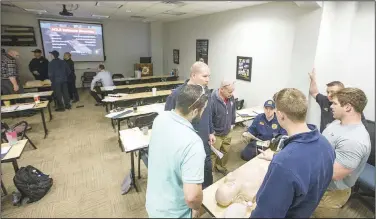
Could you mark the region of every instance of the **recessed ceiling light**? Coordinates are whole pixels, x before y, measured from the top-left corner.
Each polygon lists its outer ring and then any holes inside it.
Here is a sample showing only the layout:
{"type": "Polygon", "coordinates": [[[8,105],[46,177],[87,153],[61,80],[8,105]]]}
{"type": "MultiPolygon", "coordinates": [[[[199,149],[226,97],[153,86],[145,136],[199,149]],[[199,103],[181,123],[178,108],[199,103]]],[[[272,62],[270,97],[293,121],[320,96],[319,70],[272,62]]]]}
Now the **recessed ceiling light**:
{"type": "Polygon", "coordinates": [[[43,13],[47,13],[47,11],[46,10],[34,9],[27,9],[25,8],[24,10],[31,12],[43,13]]]}
{"type": "Polygon", "coordinates": [[[96,6],[100,7],[115,8],[120,8],[124,5],[123,4],[114,2],[108,2],[102,1],[98,1],[97,3],[96,1],[96,6]]]}
{"type": "Polygon", "coordinates": [[[228,1],[226,2],[231,3],[233,1],[228,1]]]}
{"type": "Polygon", "coordinates": [[[92,17],[101,18],[109,18],[109,16],[103,15],[97,15],[93,14],[92,17]]]}
{"type": "Polygon", "coordinates": [[[132,12],[132,11],[128,9],[128,10],[125,11],[128,13],[132,12]]]}

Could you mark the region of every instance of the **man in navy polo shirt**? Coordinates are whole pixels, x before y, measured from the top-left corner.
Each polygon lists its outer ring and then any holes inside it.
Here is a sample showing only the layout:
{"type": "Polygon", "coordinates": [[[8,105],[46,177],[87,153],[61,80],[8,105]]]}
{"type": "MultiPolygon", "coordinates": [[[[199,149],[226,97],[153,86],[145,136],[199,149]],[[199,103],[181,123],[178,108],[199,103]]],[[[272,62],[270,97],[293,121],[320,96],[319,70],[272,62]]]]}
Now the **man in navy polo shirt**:
{"type": "Polygon", "coordinates": [[[276,108],[277,110],[276,115],[280,125],[287,131],[289,138],[284,141],[282,149],[276,154],[270,150],[265,151],[259,150],[262,154],[260,157],[271,161],[267,172],[263,182],[256,196],[256,209],[251,213],[251,218],[309,218],[317,207],[322,197],[330,183],[333,175],[333,166],[335,158],[335,154],[333,149],[327,139],[319,133],[315,126],[306,124],[307,104],[307,100],[304,94],[299,90],[292,88],[287,88],[278,92],[275,96],[276,108]]]}
{"type": "MultiPolygon", "coordinates": [[[[248,161],[254,157],[257,153],[257,147],[256,143],[258,139],[264,141],[270,140],[274,137],[280,134],[285,135],[287,134],[285,130],[279,125],[277,118],[275,114],[275,104],[273,100],[267,100],[264,104],[264,113],[257,115],[251,125],[248,129],[248,133],[250,133],[252,139],[250,140],[249,144],[245,147],[241,153],[241,158],[246,161],[248,161]]],[[[245,133],[242,135],[247,136],[247,134],[245,133]]]]}

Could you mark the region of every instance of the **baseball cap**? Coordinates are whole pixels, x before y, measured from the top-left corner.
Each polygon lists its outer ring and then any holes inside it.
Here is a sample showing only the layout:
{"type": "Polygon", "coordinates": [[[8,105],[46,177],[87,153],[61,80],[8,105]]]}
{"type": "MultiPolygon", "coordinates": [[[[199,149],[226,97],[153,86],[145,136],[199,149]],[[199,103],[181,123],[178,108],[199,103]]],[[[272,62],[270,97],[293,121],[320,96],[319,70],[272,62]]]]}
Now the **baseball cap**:
{"type": "Polygon", "coordinates": [[[55,50],[52,51],[48,53],[52,54],[55,58],[59,57],[59,52],[55,50]]]}
{"type": "Polygon", "coordinates": [[[39,49],[36,49],[30,52],[38,53],[42,53],[43,52],[39,49]]]}
{"type": "Polygon", "coordinates": [[[270,107],[274,109],[275,108],[275,104],[273,100],[268,100],[264,103],[264,107],[270,107]]]}

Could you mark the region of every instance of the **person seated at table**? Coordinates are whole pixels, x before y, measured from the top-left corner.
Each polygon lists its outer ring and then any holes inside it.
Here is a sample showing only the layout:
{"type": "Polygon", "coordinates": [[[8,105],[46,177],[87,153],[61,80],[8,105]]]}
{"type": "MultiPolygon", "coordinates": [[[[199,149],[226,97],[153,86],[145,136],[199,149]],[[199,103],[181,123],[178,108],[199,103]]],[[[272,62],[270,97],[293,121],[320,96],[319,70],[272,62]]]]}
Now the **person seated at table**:
{"type": "MultiPolygon", "coordinates": [[[[257,140],[267,141],[280,134],[285,135],[287,134],[285,130],[279,125],[277,118],[275,114],[275,104],[273,100],[267,100],[264,104],[264,113],[257,115],[251,125],[248,129],[248,133],[252,135],[248,135],[251,139],[251,140],[241,153],[241,158],[246,161],[250,160],[257,155],[257,149],[258,149],[256,144],[257,140]]],[[[245,132],[243,135],[248,136],[245,132]]]]}
{"type": "Polygon", "coordinates": [[[95,89],[96,84],[97,82],[101,82],[102,86],[105,87],[110,86],[114,86],[111,73],[105,70],[105,66],[102,64],[101,63],[98,67],[99,72],[97,74],[93,79],[91,83],[91,93],[90,93],[92,96],[96,101],[95,107],[96,106],[101,106],[103,105],[102,100],[97,93],[95,89]]]}

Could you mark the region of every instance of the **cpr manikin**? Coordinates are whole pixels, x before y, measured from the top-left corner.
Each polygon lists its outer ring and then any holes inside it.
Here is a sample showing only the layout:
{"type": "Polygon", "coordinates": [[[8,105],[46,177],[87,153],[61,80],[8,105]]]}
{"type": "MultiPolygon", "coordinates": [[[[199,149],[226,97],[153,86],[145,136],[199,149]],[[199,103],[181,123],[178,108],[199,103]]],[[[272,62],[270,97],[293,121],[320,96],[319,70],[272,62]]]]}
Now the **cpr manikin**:
{"type": "Polygon", "coordinates": [[[262,182],[255,182],[251,183],[242,181],[231,172],[226,177],[223,184],[218,188],[215,195],[216,201],[219,205],[223,207],[227,207],[227,208],[224,214],[224,218],[243,218],[247,216],[246,213],[248,209],[253,210],[255,206],[254,201],[255,203],[255,198],[257,190],[260,186],[262,182]]]}
{"type": "MultiPolygon", "coordinates": [[[[226,176],[222,185],[220,185],[216,192],[215,197],[217,204],[223,207],[227,207],[223,217],[226,218],[241,218],[250,217],[247,214],[247,210],[251,211],[255,209],[256,205],[256,195],[258,190],[262,184],[263,178],[253,178],[251,179],[244,175],[235,175],[238,174],[242,174],[237,171],[236,174],[233,172],[231,172],[226,176]]],[[[289,137],[280,135],[270,141],[270,145],[272,150],[278,152],[283,148],[283,142],[289,137]]],[[[253,174],[256,175],[260,175],[258,171],[266,173],[266,169],[264,170],[257,168],[253,174]]]]}

